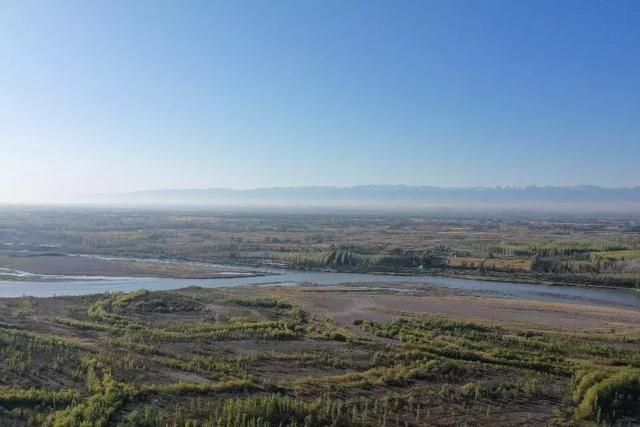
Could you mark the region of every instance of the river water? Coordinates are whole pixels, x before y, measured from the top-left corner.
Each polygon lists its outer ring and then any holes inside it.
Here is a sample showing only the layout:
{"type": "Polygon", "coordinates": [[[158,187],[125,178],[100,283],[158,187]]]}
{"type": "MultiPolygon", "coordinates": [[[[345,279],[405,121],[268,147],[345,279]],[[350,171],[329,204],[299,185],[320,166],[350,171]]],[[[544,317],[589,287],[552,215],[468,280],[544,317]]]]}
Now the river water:
{"type": "Polygon", "coordinates": [[[82,295],[109,292],[126,292],[140,289],[165,290],[194,286],[209,287],[228,287],[275,284],[292,286],[308,283],[322,285],[334,285],[342,283],[422,283],[474,292],[485,295],[524,300],[532,300],[605,306],[640,310],[640,292],[633,290],[532,284],[513,282],[503,282],[428,276],[406,276],[299,271],[289,270],[269,270],[270,274],[262,276],[204,279],[196,279],[85,277],[71,280],[67,276],[61,277],[51,276],[52,280],[24,281],[0,281],[0,297],[19,297],[24,295],[41,297],[71,295],[82,295]]]}

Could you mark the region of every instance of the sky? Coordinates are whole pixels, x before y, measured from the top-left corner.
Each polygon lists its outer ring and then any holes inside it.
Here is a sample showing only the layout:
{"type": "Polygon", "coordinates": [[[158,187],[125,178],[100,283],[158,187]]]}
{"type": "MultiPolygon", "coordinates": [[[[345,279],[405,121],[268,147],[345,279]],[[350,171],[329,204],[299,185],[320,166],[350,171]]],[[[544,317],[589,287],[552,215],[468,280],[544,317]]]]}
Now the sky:
{"type": "Polygon", "coordinates": [[[279,186],[393,184],[448,186],[549,185],[593,184],[611,187],[640,185],[640,0],[405,1],[346,0],[274,0],[192,1],[2,0],[0,10],[0,202],[38,201],[84,194],[171,188],[247,188],[279,186]]]}

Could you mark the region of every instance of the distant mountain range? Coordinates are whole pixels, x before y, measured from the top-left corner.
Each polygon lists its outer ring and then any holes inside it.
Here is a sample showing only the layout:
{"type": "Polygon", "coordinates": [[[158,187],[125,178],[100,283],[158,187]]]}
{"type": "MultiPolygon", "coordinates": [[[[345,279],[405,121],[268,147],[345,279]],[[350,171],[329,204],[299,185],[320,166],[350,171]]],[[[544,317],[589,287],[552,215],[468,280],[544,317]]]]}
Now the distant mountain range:
{"type": "Polygon", "coordinates": [[[231,206],[313,207],[378,208],[400,209],[409,208],[460,208],[465,207],[519,209],[607,210],[614,211],[640,211],[640,187],[620,188],[608,188],[588,185],[567,187],[553,186],[448,188],[428,186],[386,185],[364,185],[349,187],[281,187],[240,190],[214,188],[204,189],[151,190],[126,193],[95,195],[88,199],[93,203],[112,203],[132,205],[176,205],[231,206]]]}

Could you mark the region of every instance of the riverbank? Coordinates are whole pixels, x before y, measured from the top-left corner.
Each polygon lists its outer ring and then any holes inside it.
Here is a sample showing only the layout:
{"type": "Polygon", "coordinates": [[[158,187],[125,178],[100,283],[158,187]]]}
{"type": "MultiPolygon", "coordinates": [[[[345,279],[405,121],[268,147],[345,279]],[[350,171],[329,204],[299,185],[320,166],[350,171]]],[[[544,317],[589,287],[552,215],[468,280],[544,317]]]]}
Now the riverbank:
{"type": "Polygon", "coordinates": [[[386,271],[366,269],[345,269],[317,268],[287,263],[257,262],[250,262],[246,259],[244,263],[234,263],[228,264],[236,267],[241,266],[259,269],[271,268],[309,272],[356,274],[369,274],[373,276],[426,277],[438,277],[468,280],[511,283],[515,282],[536,285],[588,288],[634,290],[640,293],[640,286],[618,286],[581,282],[545,279],[538,275],[526,274],[510,272],[495,272],[480,274],[476,271],[460,269],[453,269],[435,268],[392,271],[386,271]]]}
{"type": "Polygon", "coordinates": [[[86,424],[127,425],[205,424],[210,419],[268,419],[276,410],[278,423],[317,425],[480,425],[493,426],[530,425],[571,425],[578,421],[606,418],[633,425],[639,421],[637,411],[620,412],[603,404],[591,405],[580,380],[587,369],[591,388],[610,378],[638,376],[640,312],[613,308],[502,299],[470,291],[413,283],[375,284],[352,283],[328,286],[304,285],[291,288],[259,285],[217,289],[193,287],[170,291],[146,291],[49,298],[0,298],[0,364],[3,386],[0,393],[0,424],[23,425],[46,419],[60,425],[72,424],[72,413],[86,424]]]}
{"type": "Polygon", "coordinates": [[[80,278],[137,277],[143,278],[206,279],[254,276],[267,273],[229,266],[222,266],[210,264],[165,260],[69,255],[64,254],[56,255],[23,254],[19,256],[0,256],[0,276],[11,277],[11,280],[40,280],[55,279],[55,275],[67,280],[73,280],[75,275],[80,278]]]}

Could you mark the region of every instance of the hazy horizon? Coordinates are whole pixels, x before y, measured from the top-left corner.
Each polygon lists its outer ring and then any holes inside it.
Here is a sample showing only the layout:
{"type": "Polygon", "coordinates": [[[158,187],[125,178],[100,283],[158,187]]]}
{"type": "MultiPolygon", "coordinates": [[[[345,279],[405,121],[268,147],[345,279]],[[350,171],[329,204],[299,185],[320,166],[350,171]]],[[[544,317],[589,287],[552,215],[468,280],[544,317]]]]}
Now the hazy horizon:
{"type": "Polygon", "coordinates": [[[640,2],[628,1],[493,1],[313,2],[157,2],[153,3],[60,1],[56,2],[6,1],[0,8],[0,143],[4,151],[0,177],[0,203],[64,201],[88,194],[190,188],[248,188],[392,184],[462,187],[595,185],[609,187],[633,187],[640,184],[637,161],[640,157],[640,2]]]}
{"type": "Polygon", "coordinates": [[[547,213],[610,213],[615,214],[640,213],[640,187],[612,188],[593,186],[550,186],[457,187],[414,186],[400,185],[364,185],[343,187],[321,186],[276,187],[245,189],[214,188],[190,189],[159,189],[144,191],[90,194],[36,202],[12,203],[18,205],[107,207],[122,208],[168,208],[259,209],[299,211],[314,209],[319,211],[406,212],[451,211],[496,212],[547,213]]]}
{"type": "Polygon", "coordinates": [[[0,203],[19,204],[72,204],[92,202],[101,198],[107,199],[121,196],[134,197],[140,195],[149,195],[167,193],[182,193],[215,191],[232,192],[240,195],[246,193],[276,190],[333,190],[337,191],[379,187],[385,188],[424,189],[432,189],[442,191],[464,191],[471,190],[506,191],[510,190],[517,191],[524,191],[532,189],[542,190],[546,189],[559,190],[591,189],[607,191],[640,190],[640,185],[626,186],[605,186],[589,184],[565,185],[539,185],[533,184],[529,185],[459,186],[413,185],[407,184],[370,184],[342,185],[300,185],[233,187],[213,187],[209,186],[191,187],[177,187],[136,189],[121,191],[115,191],[75,193],[51,193],[37,197],[27,198],[9,201],[0,199],[0,203]]]}

